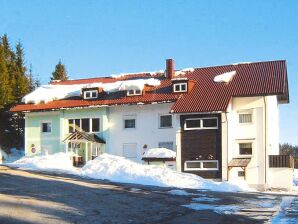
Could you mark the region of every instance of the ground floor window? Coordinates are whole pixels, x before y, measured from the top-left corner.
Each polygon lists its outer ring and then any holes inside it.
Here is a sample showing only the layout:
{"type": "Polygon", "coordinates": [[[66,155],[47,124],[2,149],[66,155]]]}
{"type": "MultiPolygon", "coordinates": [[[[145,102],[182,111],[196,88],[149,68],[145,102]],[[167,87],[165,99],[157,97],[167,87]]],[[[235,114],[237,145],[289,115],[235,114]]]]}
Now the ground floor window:
{"type": "Polygon", "coordinates": [[[169,142],[159,142],[158,145],[159,148],[165,148],[175,151],[174,149],[174,145],[172,141],[167,141],[169,142]]]}
{"type": "Polygon", "coordinates": [[[239,143],[239,155],[252,155],[252,143],[250,142],[248,143],[239,143]]]}
{"type": "Polygon", "coordinates": [[[123,156],[127,158],[137,158],[137,143],[127,143],[123,144],[123,156]]]}
{"type": "Polygon", "coordinates": [[[186,171],[190,171],[207,170],[218,170],[218,160],[192,160],[190,161],[185,161],[184,166],[184,170],[186,171]]]}

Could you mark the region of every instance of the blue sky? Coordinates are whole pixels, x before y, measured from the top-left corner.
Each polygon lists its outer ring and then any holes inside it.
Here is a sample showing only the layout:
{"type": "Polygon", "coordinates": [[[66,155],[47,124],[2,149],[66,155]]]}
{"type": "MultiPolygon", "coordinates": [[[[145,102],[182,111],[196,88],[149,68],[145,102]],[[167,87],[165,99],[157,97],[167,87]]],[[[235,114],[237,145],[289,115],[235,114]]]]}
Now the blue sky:
{"type": "Polygon", "coordinates": [[[71,79],[93,77],[125,72],[151,71],[165,69],[165,58],[173,58],[176,63],[176,68],[193,67],[227,64],[242,61],[259,61],[283,59],[287,59],[290,94],[290,105],[280,105],[281,142],[289,142],[298,145],[297,119],[298,105],[298,1],[198,1],[177,0],[169,1],[165,0],[153,1],[93,1],[89,0],[81,1],[65,1],[61,0],[51,1],[32,0],[28,1],[0,0],[0,35],[7,33],[13,45],[19,40],[24,44],[27,65],[32,64],[34,72],[43,83],[47,83],[56,63],[60,58],[65,65],[71,79]]]}

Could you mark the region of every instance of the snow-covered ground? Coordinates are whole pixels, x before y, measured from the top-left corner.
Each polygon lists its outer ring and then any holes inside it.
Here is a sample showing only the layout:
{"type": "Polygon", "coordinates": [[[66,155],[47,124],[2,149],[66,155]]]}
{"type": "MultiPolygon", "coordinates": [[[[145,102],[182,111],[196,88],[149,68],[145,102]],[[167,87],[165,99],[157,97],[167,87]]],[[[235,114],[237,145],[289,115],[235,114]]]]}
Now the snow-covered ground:
{"type": "Polygon", "coordinates": [[[22,149],[18,150],[15,148],[11,148],[10,151],[10,153],[6,153],[6,152],[0,149],[0,164],[3,163],[10,163],[15,161],[19,159],[24,156],[24,150],[22,149]]]}
{"type": "Polygon", "coordinates": [[[174,171],[164,167],[149,165],[143,165],[129,160],[122,157],[106,154],[102,154],[94,160],[88,162],[84,167],[80,169],[72,167],[70,155],[65,153],[57,153],[57,154],[41,156],[28,157],[24,157],[19,160],[12,163],[8,163],[7,165],[17,167],[23,169],[40,170],[50,172],[65,172],[65,173],[78,175],[85,177],[104,180],[103,179],[109,180],[114,182],[129,183],[158,186],[163,187],[190,188],[188,189],[204,189],[214,191],[224,191],[228,192],[243,191],[253,191],[246,184],[245,182],[232,183],[228,182],[216,182],[202,178],[196,175],[174,171]]]}
{"type": "Polygon", "coordinates": [[[294,169],[294,184],[293,182],[294,186],[298,186],[298,169],[294,169]]]}

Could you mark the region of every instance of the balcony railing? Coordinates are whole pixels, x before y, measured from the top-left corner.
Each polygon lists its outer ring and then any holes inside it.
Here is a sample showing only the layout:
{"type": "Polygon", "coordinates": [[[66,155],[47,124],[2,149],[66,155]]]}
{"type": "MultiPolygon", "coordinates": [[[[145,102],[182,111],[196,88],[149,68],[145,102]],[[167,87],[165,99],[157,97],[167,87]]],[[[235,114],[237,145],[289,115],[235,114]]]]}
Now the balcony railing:
{"type": "Polygon", "coordinates": [[[286,155],[269,155],[269,168],[294,168],[294,160],[292,156],[286,155]]]}

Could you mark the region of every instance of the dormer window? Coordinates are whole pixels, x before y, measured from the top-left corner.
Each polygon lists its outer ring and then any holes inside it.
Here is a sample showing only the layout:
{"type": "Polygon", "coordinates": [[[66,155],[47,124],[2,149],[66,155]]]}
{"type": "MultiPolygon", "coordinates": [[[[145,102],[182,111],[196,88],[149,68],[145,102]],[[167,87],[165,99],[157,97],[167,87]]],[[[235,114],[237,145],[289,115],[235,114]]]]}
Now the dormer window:
{"type": "Polygon", "coordinates": [[[138,95],[142,95],[142,91],[138,89],[132,89],[127,91],[127,96],[133,96],[138,95]]]}
{"type": "Polygon", "coordinates": [[[87,90],[85,91],[84,92],[84,99],[94,99],[98,97],[98,91],[96,90],[87,90]]]}
{"type": "Polygon", "coordinates": [[[174,92],[187,92],[187,83],[177,83],[173,85],[173,88],[174,92]]]}

